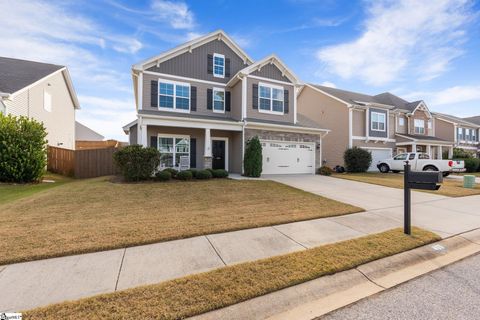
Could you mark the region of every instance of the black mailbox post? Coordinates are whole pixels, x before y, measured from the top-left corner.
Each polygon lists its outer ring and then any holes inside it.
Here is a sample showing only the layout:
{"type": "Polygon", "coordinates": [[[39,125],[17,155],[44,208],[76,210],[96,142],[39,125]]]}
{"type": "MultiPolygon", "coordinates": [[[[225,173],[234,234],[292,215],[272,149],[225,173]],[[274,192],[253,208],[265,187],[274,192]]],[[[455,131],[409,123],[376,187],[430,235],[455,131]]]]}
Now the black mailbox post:
{"type": "Polygon", "coordinates": [[[404,233],[410,235],[411,235],[411,189],[430,190],[437,190],[441,187],[438,183],[443,183],[443,176],[442,172],[412,172],[410,169],[410,165],[407,160],[404,169],[404,233]]]}

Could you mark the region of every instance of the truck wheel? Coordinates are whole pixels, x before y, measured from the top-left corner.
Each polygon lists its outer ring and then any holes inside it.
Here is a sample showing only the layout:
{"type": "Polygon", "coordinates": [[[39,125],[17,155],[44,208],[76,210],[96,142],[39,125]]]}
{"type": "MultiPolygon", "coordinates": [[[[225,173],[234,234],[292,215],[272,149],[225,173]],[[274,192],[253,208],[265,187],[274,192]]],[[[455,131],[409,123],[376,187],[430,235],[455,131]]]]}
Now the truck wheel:
{"type": "Polygon", "coordinates": [[[380,166],[379,164],[379,169],[381,173],[388,173],[390,170],[389,166],[386,164],[381,164],[380,166]]]}
{"type": "Polygon", "coordinates": [[[434,166],[427,166],[425,167],[424,167],[423,171],[440,171],[434,166]]]}

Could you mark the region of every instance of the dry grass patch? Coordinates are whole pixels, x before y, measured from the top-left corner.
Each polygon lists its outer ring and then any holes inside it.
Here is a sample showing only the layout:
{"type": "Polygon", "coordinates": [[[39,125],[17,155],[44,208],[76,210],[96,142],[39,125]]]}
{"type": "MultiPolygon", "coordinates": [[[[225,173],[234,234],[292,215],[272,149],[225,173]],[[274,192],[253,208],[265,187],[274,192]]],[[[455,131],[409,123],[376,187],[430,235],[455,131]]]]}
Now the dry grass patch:
{"type": "Polygon", "coordinates": [[[3,238],[0,248],[0,265],[16,262],[139,245],[208,234],[346,214],[362,211],[362,209],[309,193],[271,181],[239,181],[224,179],[205,181],[158,183],[124,184],[111,182],[109,177],[77,181],[12,202],[0,205],[0,224],[10,235],[3,238]]]}
{"type": "MultiPolygon", "coordinates": [[[[348,173],[344,174],[335,174],[332,176],[339,178],[356,181],[396,188],[403,188],[403,181],[404,177],[403,174],[398,174],[390,173],[386,174],[378,173],[348,173]]],[[[427,192],[452,197],[461,197],[475,195],[480,195],[480,185],[477,185],[475,189],[463,188],[463,180],[450,180],[445,178],[441,188],[437,191],[415,190],[416,191],[427,192]]]]}
{"type": "Polygon", "coordinates": [[[436,234],[413,227],[413,236],[405,236],[400,228],[377,234],[276,257],[227,267],[158,284],[140,287],[80,300],[75,302],[67,302],[33,310],[24,314],[25,319],[130,319],[133,313],[138,319],[181,319],[241,302],[262,295],[324,276],[353,268],[359,265],[436,241],[440,239],[436,234]]]}

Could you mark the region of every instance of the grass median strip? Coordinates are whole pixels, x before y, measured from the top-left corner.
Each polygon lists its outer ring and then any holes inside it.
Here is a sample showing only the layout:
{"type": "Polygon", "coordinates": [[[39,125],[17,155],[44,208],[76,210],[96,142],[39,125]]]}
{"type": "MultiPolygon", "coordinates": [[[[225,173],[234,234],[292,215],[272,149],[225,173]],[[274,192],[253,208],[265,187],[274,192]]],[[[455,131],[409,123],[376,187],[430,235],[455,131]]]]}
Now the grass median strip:
{"type": "Polygon", "coordinates": [[[364,211],[357,207],[322,197],[271,181],[262,181],[219,179],[204,181],[124,184],[111,182],[109,177],[74,181],[37,194],[0,205],[0,224],[10,235],[3,238],[0,248],[0,265],[25,261],[141,245],[208,234],[252,228],[347,214],[364,211]]]}
{"type": "Polygon", "coordinates": [[[24,319],[130,319],[132,315],[142,319],[180,319],[214,310],[327,275],[350,269],[362,264],[405,251],[439,240],[438,236],[430,232],[417,228],[413,228],[413,236],[405,236],[400,228],[347,241],[326,245],[303,251],[242,264],[235,265],[203,273],[161,283],[97,296],[72,302],[66,302],[32,310],[24,313],[24,319]]]}

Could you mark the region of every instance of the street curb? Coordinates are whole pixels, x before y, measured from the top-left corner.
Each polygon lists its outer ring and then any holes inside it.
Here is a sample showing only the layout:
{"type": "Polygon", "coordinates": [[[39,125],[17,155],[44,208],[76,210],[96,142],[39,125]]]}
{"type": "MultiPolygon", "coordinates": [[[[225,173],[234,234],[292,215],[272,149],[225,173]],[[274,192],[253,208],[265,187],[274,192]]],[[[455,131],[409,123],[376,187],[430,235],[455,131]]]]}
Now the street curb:
{"type": "Polygon", "coordinates": [[[293,319],[300,320],[309,320],[323,315],[356,302],[362,299],[386,290],[430,272],[436,270],[480,252],[480,228],[450,237],[437,242],[362,265],[354,269],[323,277],[298,285],[284,289],[240,303],[190,318],[200,320],[221,319],[258,319],[281,320],[293,319]]]}

